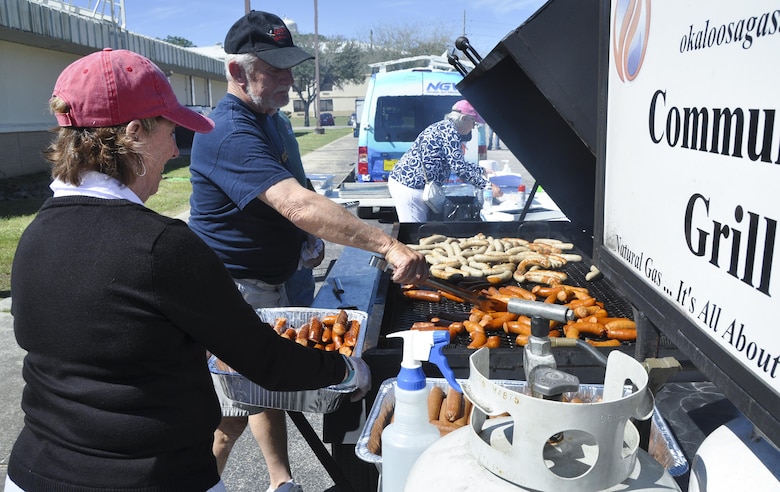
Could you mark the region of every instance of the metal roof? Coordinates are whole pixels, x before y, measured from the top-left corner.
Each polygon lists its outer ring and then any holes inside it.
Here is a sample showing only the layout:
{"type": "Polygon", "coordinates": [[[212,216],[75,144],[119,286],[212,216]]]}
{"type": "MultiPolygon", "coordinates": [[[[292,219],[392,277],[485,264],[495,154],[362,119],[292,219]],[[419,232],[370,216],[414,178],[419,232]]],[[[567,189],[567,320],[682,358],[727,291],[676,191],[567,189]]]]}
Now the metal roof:
{"type": "Polygon", "coordinates": [[[86,11],[63,2],[40,0],[0,0],[0,40],[7,41],[80,55],[84,55],[107,47],[131,50],[149,58],[163,70],[213,79],[225,79],[224,64],[221,60],[200,54],[160,40],[129,32],[109,17],[98,15],[84,15],[86,11]]]}

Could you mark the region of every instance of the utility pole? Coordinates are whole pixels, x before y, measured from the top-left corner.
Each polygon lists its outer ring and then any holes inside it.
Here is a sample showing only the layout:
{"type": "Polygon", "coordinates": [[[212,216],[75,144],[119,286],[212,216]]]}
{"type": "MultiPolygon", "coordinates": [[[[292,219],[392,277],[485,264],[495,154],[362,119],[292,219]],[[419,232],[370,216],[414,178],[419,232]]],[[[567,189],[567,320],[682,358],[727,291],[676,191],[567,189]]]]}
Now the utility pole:
{"type": "Polygon", "coordinates": [[[245,14],[248,14],[251,10],[251,6],[250,4],[251,0],[244,0],[245,10],[245,14]]]}
{"type": "Polygon", "coordinates": [[[316,122],[315,133],[323,135],[324,131],[320,124],[320,76],[319,53],[318,26],[318,4],[317,0],[314,0],[314,22],[315,70],[315,118],[316,122]]]}

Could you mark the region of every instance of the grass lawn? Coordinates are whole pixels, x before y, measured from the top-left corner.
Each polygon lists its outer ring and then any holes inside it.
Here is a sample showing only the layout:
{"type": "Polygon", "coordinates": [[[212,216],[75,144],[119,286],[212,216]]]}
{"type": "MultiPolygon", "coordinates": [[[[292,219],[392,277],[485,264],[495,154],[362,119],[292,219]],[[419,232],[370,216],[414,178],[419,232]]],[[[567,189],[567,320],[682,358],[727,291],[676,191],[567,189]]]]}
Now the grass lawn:
{"type": "MultiPolygon", "coordinates": [[[[0,298],[10,296],[10,281],[12,262],[20,236],[32,220],[45,199],[51,194],[48,188],[50,180],[49,173],[45,172],[31,175],[0,180],[0,190],[2,194],[0,201],[0,298]]],[[[158,192],[146,202],[147,207],[161,214],[174,217],[186,211],[189,207],[189,197],[192,189],[189,180],[189,156],[183,156],[168,162],[158,192]]],[[[306,131],[296,132],[302,156],[352,132],[351,128],[335,129],[329,128],[322,134],[306,131]]]]}

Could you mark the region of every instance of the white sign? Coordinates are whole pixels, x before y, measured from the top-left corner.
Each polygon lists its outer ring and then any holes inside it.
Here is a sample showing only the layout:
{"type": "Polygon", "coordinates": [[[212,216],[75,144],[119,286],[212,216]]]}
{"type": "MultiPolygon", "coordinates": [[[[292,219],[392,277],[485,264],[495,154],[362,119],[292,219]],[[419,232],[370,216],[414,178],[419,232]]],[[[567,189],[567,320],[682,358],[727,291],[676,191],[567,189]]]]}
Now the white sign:
{"type": "Polygon", "coordinates": [[[780,212],[780,2],[761,0],[612,0],[605,167],[604,246],[696,325],[727,353],[776,392],[780,394],[780,254],[777,241],[780,212]]]}

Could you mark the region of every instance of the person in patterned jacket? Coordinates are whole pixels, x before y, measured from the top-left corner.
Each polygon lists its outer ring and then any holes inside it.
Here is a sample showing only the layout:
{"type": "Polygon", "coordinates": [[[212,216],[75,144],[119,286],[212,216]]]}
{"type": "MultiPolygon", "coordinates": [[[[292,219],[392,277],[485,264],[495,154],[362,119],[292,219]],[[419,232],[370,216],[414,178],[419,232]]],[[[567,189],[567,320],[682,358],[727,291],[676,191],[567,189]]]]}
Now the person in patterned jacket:
{"type": "Polygon", "coordinates": [[[423,200],[423,189],[427,181],[433,181],[440,185],[444,184],[453,173],[466,183],[470,183],[480,190],[491,184],[485,176],[483,169],[476,163],[466,162],[462,149],[461,136],[470,134],[476,124],[485,122],[468,101],[460,100],[452,107],[452,111],[444,116],[443,120],[433,123],[420,133],[408,151],[404,153],[395,166],[388,180],[388,188],[394,200],[398,217],[400,222],[427,222],[430,210],[423,200]]]}

